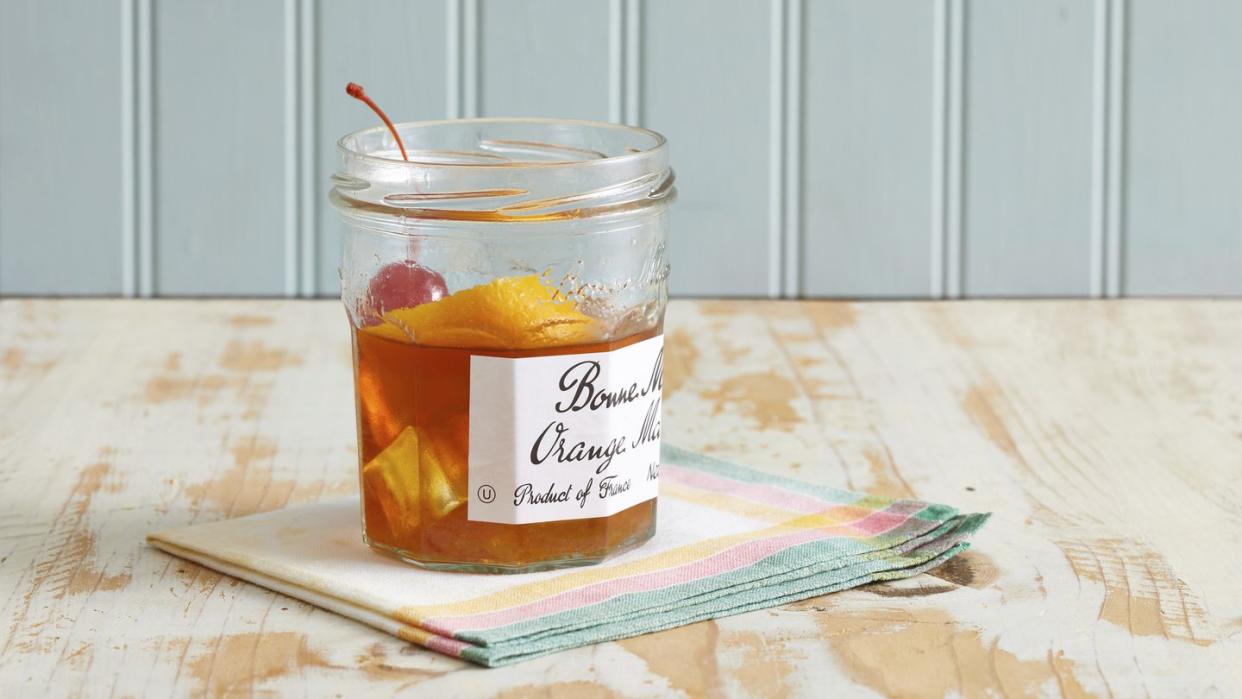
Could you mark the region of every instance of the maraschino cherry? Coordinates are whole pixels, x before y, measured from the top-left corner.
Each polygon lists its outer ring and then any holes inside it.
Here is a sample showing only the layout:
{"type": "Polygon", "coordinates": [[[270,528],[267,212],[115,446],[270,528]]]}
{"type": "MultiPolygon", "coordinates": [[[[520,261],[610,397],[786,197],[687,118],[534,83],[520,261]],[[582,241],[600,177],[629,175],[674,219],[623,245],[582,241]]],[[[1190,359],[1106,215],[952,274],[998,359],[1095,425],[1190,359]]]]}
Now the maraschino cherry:
{"type": "MultiPolygon", "coordinates": [[[[384,313],[401,308],[411,307],[437,300],[447,295],[447,287],[443,275],[420,264],[414,258],[386,264],[369,282],[363,315],[371,322],[376,322],[384,313]]],[[[391,121],[383,111],[366,93],[362,86],[351,82],[346,87],[346,94],[361,101],[373,110],[384,123],[394,138],[404,160],[408,161],[408,156],[400,135],[391,121]]],[[[406,258],[412,258],[414,250],[412,244],[406,258]]]]}
{"type": "Polygon", "coordinates": [[[401,308],[411,307],[437,300],[447,295],[447,286],[442,275],[411,260],[388,263],[369,281],[367,295],[368,304],[377,315],[401,308]]]}

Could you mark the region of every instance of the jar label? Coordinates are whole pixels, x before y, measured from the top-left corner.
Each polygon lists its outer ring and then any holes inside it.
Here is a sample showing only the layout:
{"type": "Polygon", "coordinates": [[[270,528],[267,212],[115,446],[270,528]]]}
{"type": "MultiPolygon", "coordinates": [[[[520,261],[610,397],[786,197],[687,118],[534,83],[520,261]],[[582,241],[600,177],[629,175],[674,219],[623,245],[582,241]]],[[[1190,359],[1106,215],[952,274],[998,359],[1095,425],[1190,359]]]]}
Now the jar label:
{"type": "Polygon", "coordinates": [[[657,336],[613,351],[520,358],[471,356],[468,520],[517,524],[607,516],[656,497],[658,490],[663,336],[657,336]]]}

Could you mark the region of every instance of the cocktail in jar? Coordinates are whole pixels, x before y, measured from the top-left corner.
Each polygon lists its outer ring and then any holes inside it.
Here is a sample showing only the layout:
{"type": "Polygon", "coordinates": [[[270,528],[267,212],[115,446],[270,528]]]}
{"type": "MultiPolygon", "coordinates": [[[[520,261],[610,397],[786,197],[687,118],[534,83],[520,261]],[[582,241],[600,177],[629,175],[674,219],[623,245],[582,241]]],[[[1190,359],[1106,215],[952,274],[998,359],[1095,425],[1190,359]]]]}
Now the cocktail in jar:
{"type": "Polygon", "coordinates": [[[582,121],[481,119],[403,124],[395,127],[403,147],[383,127],[354,133],[339,141],[342,165],[330,197],[347,222],[342,269],[342,296],[352,325],[365,542],[373,548],[426,567],[481,572],[517,572],[591,563],[647,540],[655,531],[659,461],[663,315],[666,301],[665,214],[673,192],[664,138],[648,130],[582,121]]]}

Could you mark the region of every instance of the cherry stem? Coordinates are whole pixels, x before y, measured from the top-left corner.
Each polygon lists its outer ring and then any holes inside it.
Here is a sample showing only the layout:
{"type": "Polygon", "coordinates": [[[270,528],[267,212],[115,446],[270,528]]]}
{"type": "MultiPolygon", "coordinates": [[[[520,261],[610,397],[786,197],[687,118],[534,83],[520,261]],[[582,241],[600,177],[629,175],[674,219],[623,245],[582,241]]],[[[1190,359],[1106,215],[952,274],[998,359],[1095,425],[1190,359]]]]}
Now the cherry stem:
{"type": "Polygon", "coordinates": [[[384,112],[366,93],[362,86],[351,82],[346,86],[346,93],[350,96],[361,101],[369,107],[376,113],[386,126],[394,138],[400,150],[403,160],[408,161],[408,157],[403,143],[394,125],[384,112]]]}

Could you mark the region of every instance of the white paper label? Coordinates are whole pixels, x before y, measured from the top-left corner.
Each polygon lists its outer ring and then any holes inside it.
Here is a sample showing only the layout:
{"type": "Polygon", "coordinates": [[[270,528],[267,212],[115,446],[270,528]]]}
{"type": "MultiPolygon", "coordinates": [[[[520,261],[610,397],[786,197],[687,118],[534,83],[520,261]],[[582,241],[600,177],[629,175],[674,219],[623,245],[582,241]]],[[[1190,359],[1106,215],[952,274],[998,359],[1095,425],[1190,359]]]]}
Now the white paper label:
{"type": "Polygon", "coordinates": [[[663,337],[657,336],[613,351],[511,359],[476,355],[471,357],[468,520],[516,524],[608,516],[657,496],[658,489],[663,337]]]}

